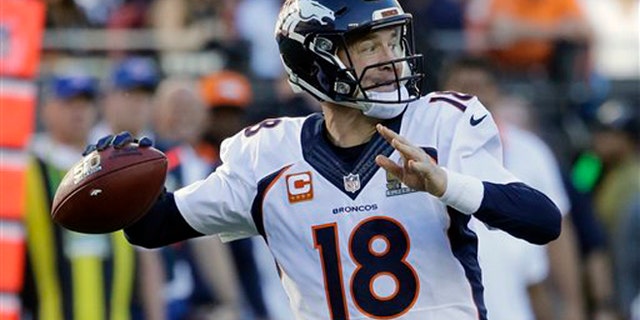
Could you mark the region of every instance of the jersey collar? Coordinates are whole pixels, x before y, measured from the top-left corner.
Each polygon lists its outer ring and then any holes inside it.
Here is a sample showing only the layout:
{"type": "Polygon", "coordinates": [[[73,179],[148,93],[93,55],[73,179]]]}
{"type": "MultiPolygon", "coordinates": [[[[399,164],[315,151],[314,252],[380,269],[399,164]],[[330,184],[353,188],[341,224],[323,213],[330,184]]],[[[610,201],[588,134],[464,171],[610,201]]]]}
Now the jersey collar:
{"type": "MultiPolygon", "coordinates": [[[[322,113],[317,113],[308,117],[304,122],[301,133],[301,140],[304,160],[310,164],[318,173],[353,200],[355,200],[360,193],[375,174],[379,168],[375,161],[375,156],[379,154],[390,156],[394,149],[383,137],[376,132],[354,163],[345,163],[335,152],[325,137],[325,121],[322,113]],[[348,179],[351,183],[346,182],[348,179]]],[[[398,116],[381,122],[395,132],[399,132],[404,112],[398,116]]]]}

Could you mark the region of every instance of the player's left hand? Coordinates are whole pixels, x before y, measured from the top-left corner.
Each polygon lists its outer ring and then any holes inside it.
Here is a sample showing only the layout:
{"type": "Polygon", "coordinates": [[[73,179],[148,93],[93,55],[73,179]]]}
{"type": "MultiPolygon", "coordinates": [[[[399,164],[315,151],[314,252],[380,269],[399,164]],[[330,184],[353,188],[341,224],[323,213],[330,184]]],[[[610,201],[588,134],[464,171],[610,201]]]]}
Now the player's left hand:
{"type": "Polygon", "coordinates": [[[382,155],[378,155],[375,160],[377,164],[398,178],[407,186],[414,189],[428,192],[437,197],[442,196],[445,192],[447,184],[447,173],[435,163],[435,161],[422,149],[412,144],[407,140],[393,131],[378,123],[376,127],[377,131],[401,154],[402,160],[402,166],[396,163],[387,157],[382,155]]]}

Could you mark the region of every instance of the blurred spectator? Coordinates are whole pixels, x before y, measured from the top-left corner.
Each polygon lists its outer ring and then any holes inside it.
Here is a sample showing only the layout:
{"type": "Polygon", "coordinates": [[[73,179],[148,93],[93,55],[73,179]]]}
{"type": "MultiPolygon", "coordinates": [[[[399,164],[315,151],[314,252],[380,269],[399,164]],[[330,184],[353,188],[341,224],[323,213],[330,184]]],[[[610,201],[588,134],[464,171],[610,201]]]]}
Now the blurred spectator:
{"type": "MultiPolygon", "coordinates": [[[[154,131],[157,135],[158,145],[165,146],[169,148],[176,146],[192,146],[197,145],[201,133],[204,129],[205,121],[205,107],[201,97],[200,93],[197,89],[197,82],[191,78],[173,77],[168,77],[161,81],[158,87],[155,99],[156,108],[154,114],[154,119],[153,123],[154,131]]],[[[193,174],[201,178],[202,174],[193,174]]],[[[192,180],[198,180],[199,178],[189,179],[192,180]]],[[[209,171],[204,174],[208,175],[209,171]]]]}
{"type": "Polygon", "coordinates": [[[235,25],[239,35],[241,37],[248,41],[250,46],[250,68],[252,75],[259,79],[272,80],[276,80],[280,78],[284,72],[280,59],[279,50],[277,44],[273,39],[273,27],[276,23],[280,7],[281,1],[277,0],[240,0],[235,13],[235,25]]]}
{"type": "Polygon", "coordinates": [[[592,49],[593,64],[596,72],[612,80],[640,79],[640,37],[637,37],[640,33],[640,0],[610,0],[606,1],[592,0],[581,0],[580,2],[585,9],[586,18],[597,28],[593,28],[594,36],[594,43],[592,49]]]}
{"type": "Polygon", "coordinates": [[[431,30],[454,30],[461,31],[463,28],[465,7],[468,0],[429,0],[425,1],[413,0],[408,0],[404,6],[407,11],[415,15],[417,29],[423,31],[422,27],[431,30]]]}
{"type": "MultiPolygon", "coordinates": [[[[49,214],[54,192],[68,169],[80,159],[89,131],[97,116],[96,98],[98,94],[97,80],[83,75],[55,76],[43,99],[42,118],[46,131],[34,138],[30,148],[32,157],[28,168],[25,223],[27,228],[28,248],[27,269],[22,304],[26,313],[23,319],[131,319],[136,303],[149,301],[142,292],[136,292],[136,285],[146,286],[144,274],[151,271],[136,263],[142,254],[135,251],[127,242],[122,232],[94,235],[72,232],[53,223],[49,214]]],[[[145,319],[161,319],[156,316],[145,319]]]]}
{"type": "Polygon", "coordinates": [[[465,47],[464,32],[464,13],[469,0],[409,0],[402,4],[406,11],[413,14],[415,35],[415,41],[416,51],[429,58],[424,60],[424,71],[427,76],[423,79],[423,87],[422,92],[430,92],[438,89],[437,78],[432,75],[440,75],[440,69],[445,58],[459,55],[463,52],[465,47]]]}
{"type": "Polygon", "coordinates": [[[582,270],[585,282],[585,291],[583,295],[587,302],[587,308],[590,318],[599,320],[612,319],[617,319],[618,310],[615,301],[613,274],[610,258],[610,252],[607,242],[604,227],[596,215],[592,194],[578,190],[569,176],[564,174],[564,184],[571,202],[571,219],[576,228],[575,228],[580,250],[582,270]]]}
{"type": "MultiPolygon", "coordinates": [[[[161,248],[165,262],[167,282],[165,293],[168,304],[168,319],[239,319],[239,288],[231,254],[227,246],[222,244],[218,237],[203,237],[161,248]]],[[[165,152],[169,160],[169,170],[166,184],[167,190],[172,191],[206,177],[211,171],[210,164],[198,156],[195,150],[204,127],[205,115],[204,105],[194,80],[186,78],[170,78],[162,81],[158,87],[156,109],[154,113],[154,126],[156,137],[156,146],[165,152]]]]}
{"type": "MultiPolygon", "coordinates": [[[[550,149],[537,137],[531,133],[517,128],[501,119],[496,119],[504,146],[505,167],[524,182],[543,192],[552,199],[564,215],[561,237],[547,246],[549,257],[550,275],[558,289],[562,311],[562,319],[580,320],[585,318],[576,241],[574,231],[567,217],[570,207],[570,203],[563,185],[559,167],[550,149]]],[[[493,319],[547,319],[554,315],[549,300],[541,285],[542,280],[546,277],[546,262],[527,260],[523,263],[522,258],[543,260],[545,252],[539,252],[540,248],[523,242],[509,236],[498,230],[489,230],[481,223],[476,223],[479,240],[479,259],[483,272],[483,283],[485,287],[485,296],[489,317],[493,319]],[[508,246],[510,252],[500,250],[508,246]],[[504,300],[510,301],[507,309],[504,300]]],[[[443,89],[469,93],[477,96],[490,111],[503,100],[501,90],[491,65],[482,59],[470,58],[461,58],[451,63],[442,75],[443,89]]]]}
{"type": "Polygon", "coordinates": [[[116,8],[110,16],[107,22],[107,27],[115,29],[132,29],[149,27],[149,23],[148,10],[153,1],[151,0],[124,0],[122,4],[116,8]]]}
{"type": "Polygon", "coordinates": [[[134,136],[146,135],[152,137],[150,130],[151,120],[153,109],[153,94],[160,78],[159,72],[155,63],[151,58],[141,57],[130,57],[116,63],[107,90],[102,110],[104,119],[92,131],[90,141],[96,141],[103,136],[124,131],[128,131],[134,136]]]}
{"type": "Polygon", "coordinates": [[[640,23],[640,0],[612,0],[608,1],[586,0],[580,0],[587,18],[591,24],[598,28],[593,28],[594,40],[589,53],[590,63],[590,69],[586,77],[571,91],[575,104],[584,120],[588,122],[592,120],[598,107],[611,96],[623,97],[627,99],[640,99],[640,93],[637,89],[640,81],[640,39],[640,23]]]}
{"type": "Polygon", "coordinates": [[[74,0],[79,7],[81,7],[91,24],[96,27],[102,27],[106,26],[109,19],[114,11],[122,4],[122,0],[103,0],[99,1],[87,0],[74,0]]]}
{"type": "Polygon", "coordinates": [[[253,114],[253,108],[249,109],[251,119],[260,120],[277,113],[279,109],[272,103],[278,99],[278,82],[285,74],[280,59],[280,54],[277,43],[273,39],[273,27],[276,23],[282,1],[278,0],[240,0],[234,13],[234,22],[238,37],[245,43],[246,49],[244,56],[249,65],[243,65],[235,63],[229,67],[244,71],[250,78],[254,94],[252,107],[258,107],[257,114],[253,114]]]}
{"type": "MultiPolygon", "coordinates": [[[[153,111],[153,94],[160,77],[153,59],[141,57],[131,57],[118,62],[115,66],[112,75],[111,82],[107,89],[102,106],[103,120],[94,127],[90,134],[90,141],[94,142],[105,136],[127,131],[136,137],[147,136],[153,138],[153,134],[149,131],[151,124],[151,115],[153,111]]],[[[162,258],[158,251],[146,250],[141,249],[141,254],[139,260],[140,265],[145,271],[141,276],[143,285],[137,288],[141,291],[144,298],[144,309],[138,311],[144,319],[164,319],[166,315],[164,296],[158,294],[163,288],[163,281],[162,258]]]]}
{"type": "Polygon", "coordinates": [[[632,108],[629,104],[615,100],[610,100],[599,108],[594,129],[593,142],[593,150],[602,162],[602,175],[595,189],[596,208],[606,226],[614,255],[613,261],[616,279],[616,290],[621,308],[627,316],[630,312],[630,306],[633,299],[640,290],[640,280],[638,264],[638,247],[633,245],[638,243],[638,237],[640,226],[637,222],[637,202],[640,196],[640,122],[636,108],[632,108]]]}
{"type": "MultiPolygon", "coordinates": [[[[204,76],[200,82],[200,90],[205,103],[208,108],[206,118],[206,127],[203,137],[203,145],[201,149],[205,157],[209,159],[211,166],[215,168],[220,165],[219,156],[219,149],[223,140],[234,135],[248,125],[246,109],[252,100],[253,94],[249,80],[243,75],[234,71],[223,70],[204,76]]],[[[269,319],[269,314],[265,300],[263,284],[264,277],[272,274],[268,271],[275,271],[274,265],[257,265],[256,255],[261,253],[255,249],[254,239],[244,239],[231,242],[230,246],[245,297],[250,307],[251,317],[257,319],[269,319]]]]}
{"type": "Polygon", "coordinates": [[[273,98],[263,103],[255,104],[251,105],[249,117],[252,122],[259,122],[266,118],[283,117],[283,116],[290,117],[305,116],[319,111],[317,104],[312,96],[304,92],[294,92],[288,82],[287,75],[282,75],[274,84],[274,94],[273,98]]]}
{"type": "Polygon", "coordinates": [[[574,60],[577,48],[586,46],[590,41],[591,29],[581,10],[578,0],[540,0],[533,2],[526,0],[472,0],[467,9],[468,46],[471,52],[487,54],[502,68],[516,74],[529,74],[548,75],[552,79],[564,81],[569,79],[575,70],[574,60]]]}
{"type": "Polygon", "coordinates": [[[640,319],[640,231],[640,191],[637,191],[631,203],[622,211],[613,241],[616,282],[619,303],[625,319],[640,319]],[[633,315],[635,307],[635,318],[633,315]]]}
{"type": "Polygon", "coordinates": [[[634,320],[640,320],[640,292],[633,301],[631,308],[631,315],[629,319],[634,320]]]}
{"type": "Polygon", "coordinates": [[[234,71],[220,71],[208,75],[202,78],[200,85],[201,93],[207,107],[206,124],[203,136],[204,142],[214,151],[208,153],[211,163],[217,166],[219,147],[224,139],[232,136],[249,124],[246,110],[253,98],[253,92],[248,78],[241,74],[234,71]]]}
{"type": "Polygon", "coordinates": [[[74,0],[47,0],[46,17],[45,25],[47,29],[52,28],[86,28],[90,27],[90,23],[82,8],[78,6],[74,0]]]}
{"type": "Polygon", "coordinates": [[[235,39],[235,31],[233,27],[232,17],[235,6],[235,1],[231,0],[155,0],[151,8],[151,25],[156,29],[156,38],[164,50],[200,50],[212,46],[214,42],[223,39],[235,39]]]}
{"type": "Polygon", "coordinates": [[[512,95],[504,95],[500,100],[496,102],[496,105],[492,107],[491,111],[494,116],[504,122],[523,130],[537,134],[540,129],[538,126],[537,115],[533,110],[528,100],[520,96],[512,95]]]}
{"type": "MultiPolygon", "coordinates": [[[[584,189],[576,186],[575,174],[570,177],[566,172],[563,176],[563,182],[571,204],[571,221],[574,225],[579,247],[583,276],[587,291],[583,293],[588,303],[587,307],[591,319],[612,319],[616,312],[615,307],[612,303],[613,295],[613,279],[604,227],[596,215],[591,194],[584,189]]],[[[536,133],[543,129],[538,126],[538,121],[534,111],[524,98],[513,96],[504,96],[491,110],[492,114],[501,122],[511,125],[523,130],[536,133]]]]}
{"type": "Polygon", "coordinates": [[[601,106],[598,110],[593,138],[593,147],[603,166],[603,174],[600,182],[596,189],[596,205],[610,235],[615,234],[615,228],[619,220],[619,216],[625,206],[629,205],[640,188],[640,161],[638,149],[640,138],[640,126],[636,112],[630,105],[618,100],[610,100],[601,106]]]}

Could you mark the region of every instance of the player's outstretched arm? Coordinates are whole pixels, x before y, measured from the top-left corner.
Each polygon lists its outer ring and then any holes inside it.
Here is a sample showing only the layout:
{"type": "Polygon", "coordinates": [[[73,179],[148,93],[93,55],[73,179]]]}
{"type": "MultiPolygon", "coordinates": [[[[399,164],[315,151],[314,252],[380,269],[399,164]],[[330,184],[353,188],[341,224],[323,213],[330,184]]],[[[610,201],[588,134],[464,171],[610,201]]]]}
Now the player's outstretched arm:
{"type": "Polygon", "coordinates": [[[397,177],[408,186],[417,190],[425,191],[441,199],[444,203],[462,213],[472,215],[490,226],[504,230],[514,236],[536,244],[544,244],[557,238],[560,233],[561,214],[558,209],[549,198],[542,193],[522,183],[497,184],[479,180],[471,177],[447,170],[439,166],[420,148],[413,145],[403,137],[389,129],[379,124],[376,130],[402,155],[403,165],[398,164],[383,155],[376,156],[376,163],[397,177]]]}
{"type": "Polygon", "coordinates": [[[127,240],[132,244],[141,246],[147,248],[156,248],[204,235],[194,229],[187,223],[178,209],[172,193],[164,191],[148,212],[142,218],[132,225],[124,229],[127,240]]]}

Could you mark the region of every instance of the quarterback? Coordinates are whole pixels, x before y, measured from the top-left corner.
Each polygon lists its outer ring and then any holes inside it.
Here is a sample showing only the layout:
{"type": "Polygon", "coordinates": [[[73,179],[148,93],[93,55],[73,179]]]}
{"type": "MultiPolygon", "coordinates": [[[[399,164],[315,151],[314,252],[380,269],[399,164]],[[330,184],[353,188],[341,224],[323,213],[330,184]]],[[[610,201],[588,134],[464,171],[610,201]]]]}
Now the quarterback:
{"type": "MultiPolygon", "coordinates": [[[[131,243],[154,248],[192,237],[216,234],[226,241],[262,235],[275,258],[296,319],[486,319],[480,270],[477,259],[477,237],[467,226],[472,215],[491,227],[538,245],[554,240],[560,233],[560,212],[545,195],[519,181],[503,167],[500,138],[491,115],[475,97],[454,92],[419,93],[422,57],[413,51],[412,17],[394,0],[288,0],[283,4],[275,34],[292,88],[312,94],[322,106],[322,112],[303,118],[271,118],[241,131],[223,143],[221,152],[222,164],[210,177],[172,193],[164,193],[144,218],[124,230],[131,243]]],[[[110,141],[116,148],[131,138],[121,136],[110,141]]]]}

